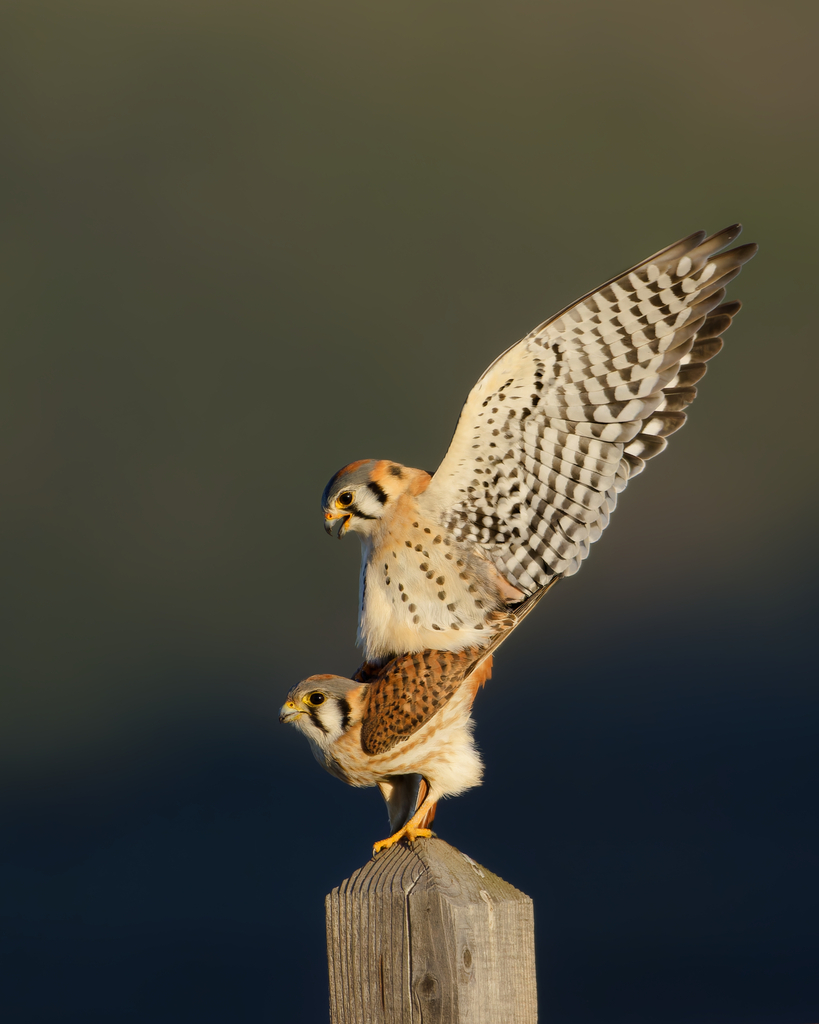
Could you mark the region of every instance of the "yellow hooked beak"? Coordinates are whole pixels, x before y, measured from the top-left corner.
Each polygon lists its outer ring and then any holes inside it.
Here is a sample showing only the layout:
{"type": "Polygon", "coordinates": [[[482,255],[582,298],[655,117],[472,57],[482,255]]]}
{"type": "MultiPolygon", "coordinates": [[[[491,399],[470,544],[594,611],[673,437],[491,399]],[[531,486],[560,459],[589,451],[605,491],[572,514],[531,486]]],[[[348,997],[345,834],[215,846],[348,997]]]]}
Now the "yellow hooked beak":
{"type": "Polygon", "coordinates": [[[293,701],[289,701],[284,704],[280,710],[280,714],[279,719],[280,723],[288,723],[293,722],[304,714],[305,712],[297,708],[293,701]]]}
{"type": "Polygon", "coordinates": [[[341,539],[348,527],[352,516],[351,512],[339,510],[340,511],[333,511],[325,512],[325,530],[332,537],[335,529],[334,523],[339,520],[341,521],[336,535],[337,539],[341,539]]]}

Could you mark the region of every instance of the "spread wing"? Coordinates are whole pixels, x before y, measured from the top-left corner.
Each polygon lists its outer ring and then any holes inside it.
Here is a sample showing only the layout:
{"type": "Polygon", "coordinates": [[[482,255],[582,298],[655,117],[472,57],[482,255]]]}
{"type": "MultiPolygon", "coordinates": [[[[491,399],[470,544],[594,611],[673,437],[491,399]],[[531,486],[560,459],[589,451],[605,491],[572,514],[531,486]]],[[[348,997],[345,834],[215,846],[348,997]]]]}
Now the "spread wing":
{"type": "Polygon", "coordinates": [[[695,384],[706,372],[706,362],[722,348],[721,337],[741,304],[723,303],[724,287],[758,248],[747,244],[717,255],[742,229],[736,224],[708,238],[701,231],[663,250],[566,308],[501,355],[486,371],[468,396],[447,455],[420,500],[426,510],[460,539],[480,545],[502,574],[523,591],[531,594],[557,575],[572,575],[608,522],[619,492],[666,444],[666,437],[685,423],[684,409],[696,396],[695,384]]]}

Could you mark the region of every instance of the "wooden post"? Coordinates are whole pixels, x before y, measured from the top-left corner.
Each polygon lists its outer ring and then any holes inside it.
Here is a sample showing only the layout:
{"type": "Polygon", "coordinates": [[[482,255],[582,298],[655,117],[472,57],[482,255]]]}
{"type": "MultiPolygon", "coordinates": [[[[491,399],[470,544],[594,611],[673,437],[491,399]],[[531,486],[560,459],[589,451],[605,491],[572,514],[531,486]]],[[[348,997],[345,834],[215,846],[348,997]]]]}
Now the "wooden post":
{"type": "Polygon", "coordinates": [[[533,907],[531,899],[440,839],[430,838],[396,846],[376,856],[326,896],[326,914],[332,1024],[537,1024],[533,907]]]}

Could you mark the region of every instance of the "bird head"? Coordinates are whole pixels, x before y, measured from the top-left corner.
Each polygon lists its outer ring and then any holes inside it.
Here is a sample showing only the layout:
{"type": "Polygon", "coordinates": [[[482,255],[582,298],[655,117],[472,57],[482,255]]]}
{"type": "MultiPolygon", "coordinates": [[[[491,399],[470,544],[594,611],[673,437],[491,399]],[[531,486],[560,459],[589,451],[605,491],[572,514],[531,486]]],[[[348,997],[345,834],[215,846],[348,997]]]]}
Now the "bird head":
{"type": "Polygon", "coordinates": [[[322,504],[326,530],[331,536],[335,534],[340,539],[348,530],[359,533],[363,537],[371,535],[399,495],[411,487],[418,472],[385,460],[360,460],[344,467],[333,476],[327,485],[322,496],[322,504]]]}
{"type": "Polygon", "coordinates": [[[360,685],[351,680],[332,675],[317,675],[304,680],[291,690],[280,711],[279,722],[296,724],[313,744],[323,749],[330,745],[346,731],[350,723],[351,706],[347,696],[360,685]]]}

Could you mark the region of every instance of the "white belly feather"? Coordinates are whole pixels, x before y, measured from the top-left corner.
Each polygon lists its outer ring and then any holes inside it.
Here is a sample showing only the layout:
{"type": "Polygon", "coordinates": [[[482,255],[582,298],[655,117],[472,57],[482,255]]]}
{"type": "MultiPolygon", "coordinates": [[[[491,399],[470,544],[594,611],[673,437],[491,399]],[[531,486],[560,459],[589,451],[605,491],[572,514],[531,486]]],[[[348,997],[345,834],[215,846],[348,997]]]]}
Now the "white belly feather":
{"type": "Polygon", "coordinates": [[[475,553],[459,545],[437,527],[428,527],[421,521],[401,531],[402,539],[397,542],[390,530],[366,543],[362,547],[361,604],[358,639],[368,660],[428,649],[458,651],[470,646],[485,644],[488,638],[486,620],[489,613],[504,606],[488,563],[475,553]]]}

